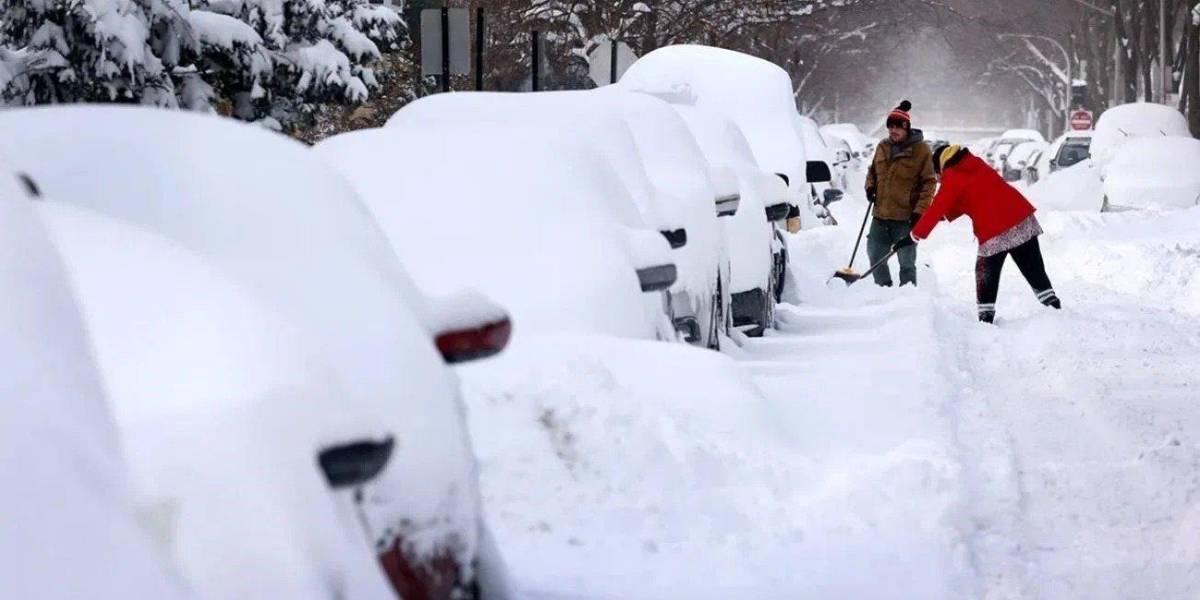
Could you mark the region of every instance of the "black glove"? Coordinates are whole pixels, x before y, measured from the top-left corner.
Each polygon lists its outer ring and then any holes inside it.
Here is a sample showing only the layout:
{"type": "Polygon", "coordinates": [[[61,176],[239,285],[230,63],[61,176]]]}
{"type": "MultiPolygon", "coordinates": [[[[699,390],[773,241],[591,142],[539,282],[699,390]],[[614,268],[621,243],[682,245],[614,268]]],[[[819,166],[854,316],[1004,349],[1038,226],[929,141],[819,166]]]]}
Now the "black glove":
{"type": "Polygon", "coordinates": [[[906,235],[894,243],[891,248],[893,252],[895,252],[912,245],[916,243],[910,235],[906,235]]]}
{"type": "Polygon", "coordinates": [[[874,203],[876,200],[876,189],[874,186],[866,188],[866,196],[869,203],[874,203]]]}
{"type": "Polygon", "coordinates": [[[923,214],[914,212],[911,216],[909,221],[910,227],[915,227],[923,214]]]}

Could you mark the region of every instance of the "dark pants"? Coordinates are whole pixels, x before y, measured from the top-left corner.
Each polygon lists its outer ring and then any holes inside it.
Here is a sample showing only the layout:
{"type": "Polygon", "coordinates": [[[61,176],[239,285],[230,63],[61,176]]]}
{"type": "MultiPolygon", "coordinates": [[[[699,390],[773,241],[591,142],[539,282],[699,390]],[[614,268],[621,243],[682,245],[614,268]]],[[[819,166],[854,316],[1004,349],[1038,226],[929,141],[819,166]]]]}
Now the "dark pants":
{"type": "MultiPolygon", "coordinates": [[[[897,241],[910,235],[911,227],[909,221],[897,221],[873,218],[868,235],[868,255],[872,265],[883,259],[891,250],[891,246],[897,241]]],[[[897,254],[900,268],[899,277],[901,286],[907,283],[915,285],[917,281],[916,262],[916,244],[900,250],[897,254]]],[[[875,283],[881,286],[889,286],[893,284],[890,270],[886,262],[873,272],[875,283]]]]}
{"type": "Polygon", "coordinates": [[[978,309],[978,316],[981,321],[992,322],[995,315],[995,304],[998,293],[1001,271],[1006,257],[1011,255],[1019,270],[1033,289],[1038,299],[1042,304],[1056,308],[1061,308],[1061,304],[1053,289],[1045,268],[1037,237],[1015,248],[986,257],[978,257],[976,264],[976,278],[978,309]]]}

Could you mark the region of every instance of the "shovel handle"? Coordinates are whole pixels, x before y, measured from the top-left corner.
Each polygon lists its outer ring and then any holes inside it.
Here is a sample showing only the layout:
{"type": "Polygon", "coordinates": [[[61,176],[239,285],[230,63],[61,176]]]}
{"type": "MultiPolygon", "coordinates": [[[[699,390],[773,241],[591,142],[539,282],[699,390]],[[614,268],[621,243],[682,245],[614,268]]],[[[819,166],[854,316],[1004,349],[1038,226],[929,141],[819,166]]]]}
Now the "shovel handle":
{"type": "Polygon", "coordinates": [[[858,236],[847,267],[848,271],[852,270],[854,260],[856,257],[868,219],[870,215],[873,204],[868,201],[866,213],[865,212],[858,236]]]}
{"type": "Polygon", "coordinates": [[[891,251],[885,256],[874,264],[865,272],[861,274],[855,282],[864,278],[865,278],[878,268],[884,264],[899,251],[897,250],[899,249],[891,251]]]}

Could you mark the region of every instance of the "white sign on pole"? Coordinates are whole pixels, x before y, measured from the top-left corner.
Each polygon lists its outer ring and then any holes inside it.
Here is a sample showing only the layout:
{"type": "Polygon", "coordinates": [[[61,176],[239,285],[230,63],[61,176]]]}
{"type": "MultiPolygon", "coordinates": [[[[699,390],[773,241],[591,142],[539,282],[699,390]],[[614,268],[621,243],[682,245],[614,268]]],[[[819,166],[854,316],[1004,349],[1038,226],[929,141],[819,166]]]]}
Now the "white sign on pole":
{"type": "Polygon", "coordinates": [[[631,47],[623,42],[616,42],[616,72],[613,71],[613,56],[614,50],[613,41],[605,40],[600,42],[588,52],[589,74],[592,80],[599,86],[609,85],[619,79],[623,74],[638,58],[631,47]]]}
{"type": "MultiPolygon", "coordinates": [[[[421,61],[422,75],[442,76],[443,70],[442,9],[426,9],[421,11],[421,61]]],[[[468,9],[448,9],[449,49],[449,70],[452,75],[466,75],[470,73],[470,36],[468,9]]]]}

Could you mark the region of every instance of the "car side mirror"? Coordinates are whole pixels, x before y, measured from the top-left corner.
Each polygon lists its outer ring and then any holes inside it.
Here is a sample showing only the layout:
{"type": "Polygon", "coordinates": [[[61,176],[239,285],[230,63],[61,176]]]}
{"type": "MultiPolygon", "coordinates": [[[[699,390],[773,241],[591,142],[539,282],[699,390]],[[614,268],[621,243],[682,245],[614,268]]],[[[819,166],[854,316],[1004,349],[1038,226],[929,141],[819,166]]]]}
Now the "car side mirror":
{"type": "Polygon", "coordinates": [[[318,453],[318,463],[332,489],[360,486],[375,478],[388,463],[394,447],[394,440],[390,437],[381,442],[369,441],[360,441],[328,448],[318,453]]]}
{"type": "Polygon", "coordinates": [[[826,189],[823,193],[823,204],[827,206],[832,203],[843,199],[844,193],[842,190],[834,189],[826,189]]]}
{"type": "Polygon", "coordinates": [[[1057,168],[1058,164],[1058,163],[1057,159],[1050,159],[1049,164],[1050,168],[1057,168]]]}
{"type": "Polygon", "coordinates": [[[832,181],[832,175],[827,164],[822,161],[807,161],[806,166],[806,180],[810,183],[823,183],[832,181]]]}
{"type": "Polygon", "coordinates": [[[849,152],[840,149],[837,153],[837,161],[840,163],[849,162],[852,158],[849,152]]]}

